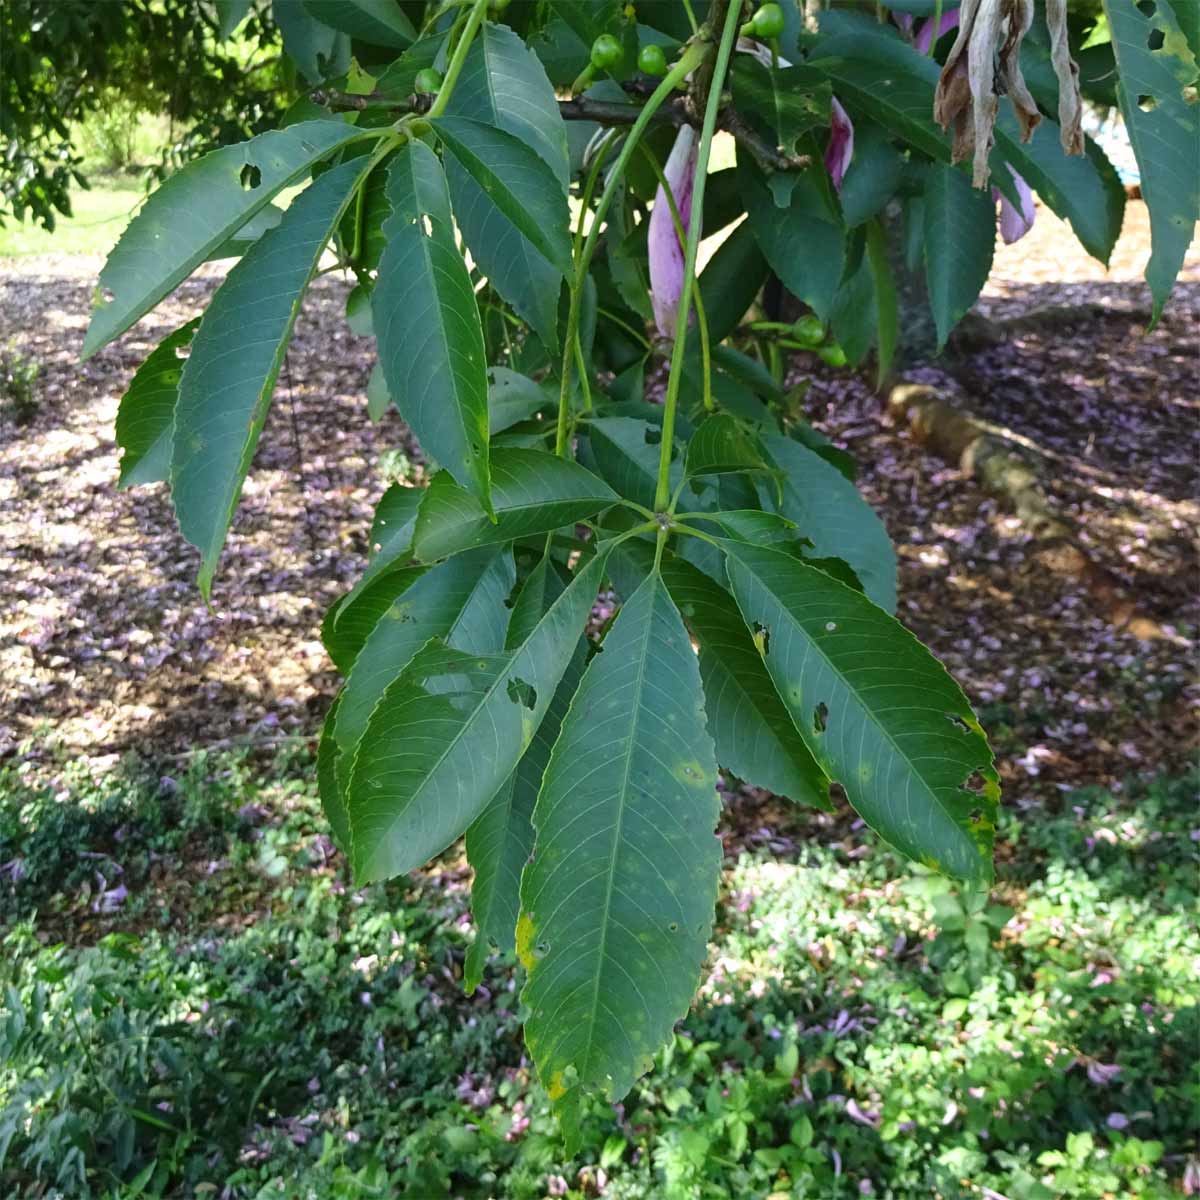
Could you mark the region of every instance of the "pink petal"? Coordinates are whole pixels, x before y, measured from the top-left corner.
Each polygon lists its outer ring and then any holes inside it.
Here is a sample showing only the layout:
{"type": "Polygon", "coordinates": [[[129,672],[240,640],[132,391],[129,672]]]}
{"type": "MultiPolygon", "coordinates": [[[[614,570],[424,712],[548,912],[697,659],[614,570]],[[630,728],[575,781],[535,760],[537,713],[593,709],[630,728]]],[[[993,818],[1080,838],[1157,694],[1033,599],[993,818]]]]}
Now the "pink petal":
{"type": "MultiPolygon", "coordinates": [[[[928,53],[933,35],[934,23],[934,18],[930,17],[923,22],[916,33],[913,44],[915,50],[924,55],[928,53]]],[[[942,14],[937,34],[938,39],[949,31],[957,28],[959,24],[959,10],[942,14]]]]}
{"type": "MultiPolygon", "coordinates": [[[[674,338],[683,281],[685,252],[676,233],[670,205],[660,183],[650,217],[648,235],[649,272],[652,304],[657,327],[664,337],[674,338]]],[[[695,128],[685,125],[680,128],[664,169],[664,177],[672,192],[685,233],[689,230],[693,182],[697,156],[695,128]]]]}
{"type": "Polygon", "coordinates": [[[1030,231],[1036,218],[1036,210],[1032,190],[1023,178],[1009,165],[1008,169],[1012,175],[1021,203],[1019,209],[997,189],[993,187],[993,195],[1000,199],[1000,230],[1005,244],[1013,244],[1030,231]]]}
{"type": "Polygon", "coordinates": [[[831,136],[824,160],[835,187],[840,191],[844,177],[852,159],[854,146],[854,129],[853,124],[846,111],[834,96],[831,101],[831,136]]]}

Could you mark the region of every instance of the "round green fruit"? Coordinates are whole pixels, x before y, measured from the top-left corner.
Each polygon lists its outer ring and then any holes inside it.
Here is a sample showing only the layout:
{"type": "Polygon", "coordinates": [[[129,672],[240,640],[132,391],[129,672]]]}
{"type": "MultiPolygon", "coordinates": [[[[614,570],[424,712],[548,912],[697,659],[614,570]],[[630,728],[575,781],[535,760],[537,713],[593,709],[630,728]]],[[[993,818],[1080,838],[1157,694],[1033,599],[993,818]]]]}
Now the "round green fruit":
{"type": "Polygon", "coordinates": [[[608,70],[617,66],[623,58],[623,50],[619,41],[610,34],[602,34],[596,38],[591,47],[590,56],[591,64],[598,70],[608,70]]]}
{"type": "Polygon", "coordinates": [[[754,15],[753,20],[754,32],[760,38],[766,40],[777,38],[784,32],[784,16],[780,5],[776,3],[769,3],[761,6],[754,15]]]}
{"type": "Polygon", "coordinates": [[[661,46],[654,44],[650,44],[641,48],[638,57],[638,69],[645,74],[656,77],[666,75],[668,68],[666,56],[661,46]]]}
{"type": "Polygon", "coordinates": [[[443,82],[443,76],[434,68],[424,68],[417,73],[414,82],[415,90],[419,93],[436,93],[440,88],[443,82]]]}

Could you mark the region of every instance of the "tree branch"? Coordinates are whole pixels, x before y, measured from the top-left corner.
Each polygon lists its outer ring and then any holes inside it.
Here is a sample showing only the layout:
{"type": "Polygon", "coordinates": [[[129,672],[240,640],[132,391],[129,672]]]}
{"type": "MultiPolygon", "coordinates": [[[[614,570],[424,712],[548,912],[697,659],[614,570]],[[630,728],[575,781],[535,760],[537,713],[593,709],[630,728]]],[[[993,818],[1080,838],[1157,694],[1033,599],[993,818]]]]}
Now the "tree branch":
{"type": "MultiPolygon", "coordinates": [[[[755,157],[764,168],[775,171],[805,170],[811,163],[810,156],[785,153],[762,138],[731,105],[722,109],[718,119],[718,128],[728,132],[755,157]]],[[[361,111],[382,109],[400,114],[407,113],[423,114],[429,111],[433,101],[431,94],[415,94],[404,100],[373,95],[359,95],[319,89],[309,94],[313,102],[336,111],[361,111]]],[[[587,121],[606,126],[632,125],[637,119],[641,108],[637,105],[595,100],[581,96],[558,101],[561,118],[570,121],[587,121]]],[[[677,127],[687,124],[698,128],[700,123],[686,97],[680,97],[662,106],[654,115],[651,123],[677,127]]]]}

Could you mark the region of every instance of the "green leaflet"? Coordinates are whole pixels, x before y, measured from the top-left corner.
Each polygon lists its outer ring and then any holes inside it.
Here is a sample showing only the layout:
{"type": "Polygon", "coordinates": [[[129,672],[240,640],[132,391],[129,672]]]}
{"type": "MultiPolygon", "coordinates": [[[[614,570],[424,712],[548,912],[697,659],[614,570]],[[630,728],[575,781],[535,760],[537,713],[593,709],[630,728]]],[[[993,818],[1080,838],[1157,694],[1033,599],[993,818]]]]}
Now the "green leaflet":
{"type": "Polygon", "coordinates": [[[469,548],[511,540],[573,524],[617,502],[619,496],[605,483],[576,462],[536,449],[498,448],[492,452],[492,496],[496,521],[491,521],[473,496],[442,473],[433,478],[417,515],[413,548],[415,556],[422,561],[433,561],[469,548]]]}
{"type": "Polygon", "coordinates": [[[725,541],[730,587],[781,698],[823,770],[842,784],[854,809],[881,835],[909,857],[977,886],[986,886],[992,878],[991,854],[1000,788],[987,740],[959,687],[939,663],[905,628],[856,592],[817,569],[776,550],[725,541]]]}
{"type": "Polygon", "coordinates": [[[430,122],[447,149],[523,236],[565,277],[573,271],[568,209],[565,195],[558,189],[553,171],[537,153],[518,138],[485,122],[464,117],[442,117],[430,122]]]}
{"type": "Polygon", "coordinates": [[[745,314],[767,277],[768,266],[756,239],[751,222],[747,220],[741,222],[721,243],[697,279],[709,326],[710,339],[714,345],[732,333],[745,314]]]}
{"type": "Polygon", "coordinates": [[[603,574],[603,557],[592,558],[519,645],[500,655],[470,655],[435,640],[424,647],[380,697],[355,756],[346,795],[355,877],[365,883],[414,869],[442,850],[467,829],[507,779],[531,741],[578,644],[603,574]]]}
{"type": "Polygon", "coordinates": [[[331,27],[374,45],[404,50],[416,37],[416,31],[395,0],[303,0],[305,9],[316,19],[331,27]]]}
{"type": "Polygon", "coordinates": [[[697,983],[711,927],[721,856],[720,843],[713,833],[718,814],[713,744],[706,729],[700,675],[687,633],[659,573],[650,574],[618,614],[600,652],[590,662],[556,741],[535,810],[536,850],[522,877],[517,953],[530,974],[521,997],[529,1012],[525,1027],[526,1042],[563,1121],[569,1155],[577,1138],[578,1105],[583,1090],[601,1089],[611,1100],[622,1098],[671,1035],[674,1022],[685,1014],[697,983]]]}
{"type": "Polygon", "coordinates": [[[306,79],[313,84],[344,74],[351,65],[350,39],[348,35],[326,24],[308,11],[302,0],[272,0],[272,16],[280,32],[285,52],[306,79]]]}
{"type": "MultiPolygon", "coordinates": [[[[512,775],[465,834],[466,853],[475,873],[470,901],[476,925],[476,937],[468,951],[464,967],[464,982],[467,993],[472,993],[482,978],[483,966],[490,949],[512,950],[519,909],[520,874],[533,848],[532,813],[547,762],[560,727],[583,672],[587,657],[588,640],[581,637],[543,720],[512,775]]],[[[509,632],[509,645],[520,644],[565,588],[550,560],[543,558],[528,577],[515,604],[509,632]]]]}
{"type": "Polygon", "coordinates": [[[768,453],[782,474],[782,498],[777,510],[796,524],[797,534],[811,541],[813,556],[841,558],[853,568],[870,599],[890,613],[896,608],[896,555],[884,525],[853,484],[825,458],[794,439],[771,433],[763,438],[768,453]]]}
{"type": "Polygon", "coordinates": [[[393,212],[382,228],[386,239],[373,300],[379,355],[390,395],[425,450],[476,496],[487,512],[491,512],[488,445],[487,374],[482,328],[469,274],[455,242],[444,176],[434,153],[421,141],[409,141],[397,152],[388,174],[387,193],[393,212]]]}
{"type": "Polygon", "coordinates": [[[355,598],[379,576],[410,557],[417,514],[425,489],[392,484],[377,504],[369,539],[369,556],[367,565],[356,584],[345,597],[339,611],[352,604],[355,598]]]}
{"type": "MultiPolygon", "coordinates": [[[[1118,97],[1140,171],[1143,192],[1151,217],[1152,255],[1145,274],[1153,297],[1154,322],[1158,320],[1193,237],[1200,214],[1200,101],[1196,97],[1200,82],[1197,57],[1175,15],[1184,3],[1159,0],[1150,17],[1131,0],[1104,0],[1118,66],[1118,97]],[[1162,40],[1158,49],[1150,50],[1151,40],[1162,40]]],[[[1192,15],[1187,27],[1194,35],[1198,24],[1192,15]]]]}
{"type": "Polygon", "coordinates": [[[938,333],[939,347],[944,346],[952,330],[974,303],[986,282],[992,264],[995,236],[995,205],[988,190],[973,189],[969,175],[956,168],[934,165],[926,173],[924,216],[925,222],[925,272],[928,294],[938,333]]]}
{"type": "Polygon", "coordinates": [[[767,466],[756,440],[746,433],[739,421],[729,413],[714,413],[702,422],[688,441],[684,472],[687,476],[767,470],[767,466]]]}
{"type": "Polygon", "coordinates": [[[318,745],[317,762],[318,790],[324,811],[331,828],[334,842],[346,853],[349,846],[349,824],[338,774],[338,760],[341,753],[333,736],[333,730],[341,697],[336,697],[331,705],[323,724],[318,745]]]}
{"type": "MultiPolygon", "coordinates": [[[[590,420],[587,425],[588,444],[597,472],[623,496],[652,509],[660,452],[661,428],[646,421],[628,417],[604,417],[590,420]]],[[[682,466],[678,460],[671,464],[671,484],[674,489],[682,475],[682,466]]]]}
{"type": "Polygon", "coordinates": [[[760,173],[751,165],[739,160],[739,179],[747,207],[748,221],[764,257],[790,292],[810,305],[823,322],[827,321],[845,264],[845,237],[843,228],[811,172],[800,176],[793,187],[789,208],[778,207],[760,173]]]}
{"type": "Polygon", "coordinates": [[[113,249],[100,275],[98,296],[110,291],[112,297],[95,307],[81,354],[84,360],[122,333],[172,291],[283,188],[298,181],[316,163],[354,140],[376,136],[337,121],[318,120],[270,131],[241,144],[219,149],[172,175],[148,198],[113,249]]]}
{"type": "Polygon", "coordinates": [[[206,598],[232,516],[260,434],[303,296],[323,251],[366,166],[367,159],[355,158],[323,174],[295,200],[278,227],[263,235],[229,273],[204,314],[182,373],[176,407],[171,472],[172,494],[182,533],[202,554],[198,585],[206,598]]]}
{"type": "Polygon", "coordinates": [[[120,466],[119,487],[124,488],[166,480],[169,474],[174,414],[183,362],[177,351],[189,345],[199,324],[199,319],[194,319],[173,332],[149,355],[139,368],[120,402],[115,426],[116,440],[123,452],[120,466]]]}
{"type": "Polygon", "coordinates": [[[903,174],[904,158],[892,144],[885,130],[873,122],[857,121],[855,127],[853,156],[844,178],[840,199],[846,223],[850,227],[858,226],[881,211],[891,199],[903,174]]]}
{"type": "Polygon", "coordinates": [[[383,576],[379,587],[399,577],[410,577],[361,644],[344,687],[336,729],[337,742],[343,750],[353,751],[384,691],[426,643],[435,637],[466,653],[485,654],[499,651],[503,645],[508,614],[504,604],[516,580],[511,551],[506,547],[462,554],[426,572],[417,567],[383,576]]]}
{"type": "MultiPolygon", "coordinates": [[[[707,728],[714,741],[717,763],[748,783],[827,811],[831,810],[828,778],[817,764],[779,696],[731,595],[719,584],[691,564],[668,552],[662,557],[661,574],[670,594],[699,645],[698,663],[704,691],[707,728]]],[[[614,552],[613,559],[627,561],[640,576],[649,575],[654,559],[650,546],[628,541],[614,552]]]]}
{"type": "MultiPolygon", "coordinates": [[[[565,198],[569,172],[566,135],[554,92],[539,61],[518,36],[505,26],[486,24],[471,47],[446,115],[484,121],[510,134],[532,149],[552,172],[565,198]]],[[[456,216],[475,261],[495,289],[531,324],[551,354],[556,353],[558,342],[558,308],[562,274],[530,243],[471,174],[452,157],[446,168],[456,216]]]]}
{"type": "Polygon", "coordinates": [[[541,412],[553,413],[557,410],[558,395],[551,393],[549,388],[518,372],[502,366],[492,366],[488,370],[489,390],[488,398],[490,431],[494,435],[541,412]]]}
{"type": "Polygon", "coordinates": [[[882,389],[889,374],[899,335],[899,312],[896,282],[888,254],[886,235],[879,221],[870,219],[866,227],[866,254],[873,281],[876,320],[877,388],[882,389]]]}
{"type": "Polygon", "coordinates": [[[343,675],[349,674],[362,647],[381,619],[406,589],[424,574],[426,568],[397,568],[378,575],[364,585],[361,579],[354,590],[342,597],[330,607],[322,623],[321,639],[332,661],[343,675]]]}
{"type": "Polygon", "coordinates": [[[470,50],[447,110],[447,116],[465,117],[492,124],[514,136],[534,150],[552,171],[565,196],[569,180],[569,164],[566,127],[560,115],[555,92],[538,58],[512,30],[502,25],[484,24],[470,50]]]}

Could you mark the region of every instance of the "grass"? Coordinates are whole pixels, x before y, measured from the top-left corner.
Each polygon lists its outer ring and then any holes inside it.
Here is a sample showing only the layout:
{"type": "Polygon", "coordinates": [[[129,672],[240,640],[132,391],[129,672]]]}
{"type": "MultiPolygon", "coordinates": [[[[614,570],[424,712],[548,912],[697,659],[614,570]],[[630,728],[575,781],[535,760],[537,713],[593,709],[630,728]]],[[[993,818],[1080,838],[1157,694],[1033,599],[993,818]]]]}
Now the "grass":
{"type": "Polygon", "coordinates": [[[74,765],[19,760],[0,774],[0,1193],[9,1196],[225,1195],[235,1197],[610,1197],[623,1200],[747,1197],[1007,1197],[1011,1200],[1175,1195],[1193,1160],[1196,1077],[1197,854],[1192,832],[1196,779],[1141,781],[1117,796],[1095,789],[1066,796],[1059,811],[1008,812],[1001,832],[1001,882],[991,898],[965,896],[825,818],[782,810],[766,848],[729,862],[706,980],[673,1045],[619,1106],[591,1105],[581,1155],[568,1163],[520,1043],[519,976],[499,962],[472,999],[461,995],[461,964],[472,934],[466,908],[469,873],[454,855],[413,877],[355,892],[327,838],[306,753],[255,768],[243,755],[197,756],[185,772],[168,779],[133,761],[104,777],[74,765]]]}
{"type": "Polygon", "coordinates": [[[146,193],[140,178],[123,175],[93,175],[88,190],[74,189],[71,197],[72,217],[58,217],[55,231],[50,233],[34,222],[18,222],[9,218],[0,229],[0,258],[17,258],[40,255],[108,254],[146,193]]]}

